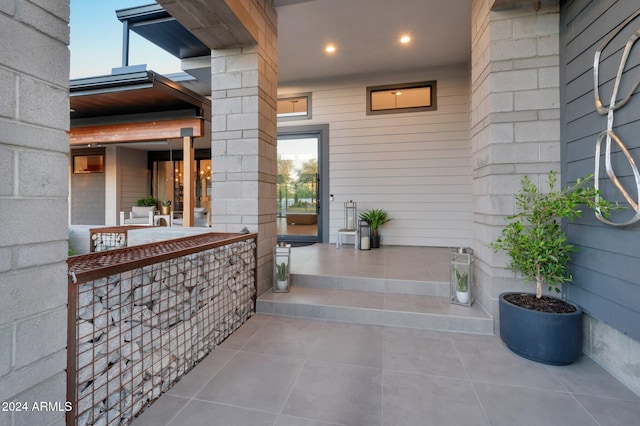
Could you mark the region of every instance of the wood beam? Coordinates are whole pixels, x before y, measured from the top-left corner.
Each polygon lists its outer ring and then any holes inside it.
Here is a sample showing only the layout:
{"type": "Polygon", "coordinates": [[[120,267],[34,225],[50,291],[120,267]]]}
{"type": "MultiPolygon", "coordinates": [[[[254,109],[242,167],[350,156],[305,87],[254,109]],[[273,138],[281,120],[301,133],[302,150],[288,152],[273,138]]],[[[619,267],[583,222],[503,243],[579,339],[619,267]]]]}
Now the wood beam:
{"type": "Polygon", "coordinates": [[[192,132],[188,128],[182,129],[183,151],[183,227],[190,227],[194,226],[195,191],[195,179],[194,156],[193,137],[189,134],[192,132]]]}
{"type": "Polygon", "coordinates": [[[191,129],[193,133],[193,137],[202,137],[204,134],[204,120],[201,118],[188,118],[186,119],[181,119],[135,123],[115,124],[71,128],[69,132],[71,146],[94,144],[98,143],[102,144],[117,143],[153,141],[171,139],[182,138],[181,130],[186,128],[191,129]]]}

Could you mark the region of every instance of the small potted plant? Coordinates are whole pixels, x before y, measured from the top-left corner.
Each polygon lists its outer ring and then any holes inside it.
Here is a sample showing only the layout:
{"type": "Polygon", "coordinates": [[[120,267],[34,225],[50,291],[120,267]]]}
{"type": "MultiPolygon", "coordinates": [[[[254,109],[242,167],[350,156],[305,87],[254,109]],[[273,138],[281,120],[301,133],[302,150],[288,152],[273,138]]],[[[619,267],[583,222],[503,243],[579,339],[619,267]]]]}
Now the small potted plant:
{"type": "Polygon", "coordinates": [[[384,224],[392,220],[388,217],[388,213],[382,209],[371,209],[360,213],[360,219],[366,221],[370,225],[371,229],[371,248],[380,248],[380,239],[379,228],[384,224]]]}
{"type": "Polygon", "coordinates": [[[489,246],[496,251],[505,250],[510,257],[509,269],[521,274],[526,282],[535,281],[536,294],[514,292],[501,294],[499,299],[500,337],[511,350],[529,359],[547,364],[560,365],[573,363],[582,353],[582,312],[579,306],[550,296],[543,296],[543,286],[548,285],[548,289],[560,293],[559,285],[572,279],[567,267],[572,253],[578,250],[567,242],[567,237],[561,226],[561,219],[573,220],[582,214],[581,206],[586,206],[599,212],[606,217],[613,205],[597,196],[600,192],[590,185],[593,176],[577,180],[573,185],[559,190],[554,189],[557,180],[555,172],[550,172],[548,178],[548,192],[542,192],[525,176],[522,180],[522,189],[514,196],[518,212],[506,218],[509,222],[497,240],[489,246]]]}
{"type": "Polygon", "coordinates": [[[461,272],[457,269],[455,269],[456,285],[456,298],[460,304],[467,304],[469,300],[468,283],[468,272],[461,272]]]}
{"type": "Polygon", "coordinates": [[[288,269],[288,265],[284,262],[276,265],[277,269],[277,280],[276,285],[277,289],[283,291],[288,288],[288,280],[289,276],[288,269]]]}
{"type": "Polygon", "coordinates": [[[137,202],[138,207],[150,207],[152,206],[157,208],[158,202],[159,201],[152,196],[147,197],[142,199],[139,199],[137,202]]]}
{"type": "Polygon", "coordinates": [[[168,215],[172,212],[170,212],[171,201],[169,200],[163,200],[161,203],[161,214],[164,215],[168,215]]]}

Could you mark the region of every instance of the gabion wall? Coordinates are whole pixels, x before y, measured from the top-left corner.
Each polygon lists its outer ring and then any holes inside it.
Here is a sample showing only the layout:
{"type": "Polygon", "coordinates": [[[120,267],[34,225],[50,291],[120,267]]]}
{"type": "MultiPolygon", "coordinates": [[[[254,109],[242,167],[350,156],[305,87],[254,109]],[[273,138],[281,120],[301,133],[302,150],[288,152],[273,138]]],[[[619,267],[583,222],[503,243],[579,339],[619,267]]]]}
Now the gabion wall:
{"type": "Polygon", "coordinates": [[[75,304],[75,422],[79,425],[114,425],[127,424],[146,407],[162,394],[253,314],[256,288],[255,283],[255,240],[247,240],[186,255],[99,278],[77,285],[75,304]]]}

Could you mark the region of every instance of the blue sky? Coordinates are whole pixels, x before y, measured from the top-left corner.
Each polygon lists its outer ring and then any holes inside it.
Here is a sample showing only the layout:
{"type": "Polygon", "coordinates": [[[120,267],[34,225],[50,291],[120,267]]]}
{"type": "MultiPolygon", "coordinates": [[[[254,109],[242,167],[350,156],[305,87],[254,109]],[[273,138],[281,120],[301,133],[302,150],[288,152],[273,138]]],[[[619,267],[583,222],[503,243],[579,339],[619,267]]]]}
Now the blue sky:
{"type": "MultiPolygon", "coordinates": [[[[71,59],[70,79],[111,74],[111,68],[116,68],[122,66],[122,23],[116,18],[115,10],[155,3],[153,0],[71,0],[71,41],[70,45],[71,59]]],[[[180,63],[178,59],[171,55],[134,33],[130,31],[129,65],[147,64],[147,69],[163,74],[175,73],[180,71],[180,63]]]]}

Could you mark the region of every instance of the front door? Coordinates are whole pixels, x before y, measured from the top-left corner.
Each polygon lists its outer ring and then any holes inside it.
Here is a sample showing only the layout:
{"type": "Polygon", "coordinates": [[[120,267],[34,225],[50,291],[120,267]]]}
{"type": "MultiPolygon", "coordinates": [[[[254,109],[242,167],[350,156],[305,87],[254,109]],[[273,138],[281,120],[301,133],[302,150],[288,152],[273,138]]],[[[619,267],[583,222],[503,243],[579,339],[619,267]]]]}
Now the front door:
{"type": "Polygon", "coordinates": [[[322,241],[322,215],[320,191],[321,181],[319,164],[320,160],[321,134],[312,132],[307,134],[288,134],[284,132],[279,134],[277,146],[277,217],[278,241],[298,242],[305,241],[309,242],[322,241]]]}

